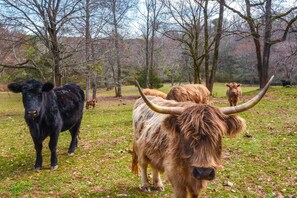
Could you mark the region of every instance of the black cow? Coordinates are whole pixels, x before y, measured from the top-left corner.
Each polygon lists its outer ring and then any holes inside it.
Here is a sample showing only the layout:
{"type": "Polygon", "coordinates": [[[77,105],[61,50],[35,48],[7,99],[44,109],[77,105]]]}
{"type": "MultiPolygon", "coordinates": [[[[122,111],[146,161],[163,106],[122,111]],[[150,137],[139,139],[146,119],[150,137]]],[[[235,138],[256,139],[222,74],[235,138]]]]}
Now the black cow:
{"type": "Polygon", "coordinates": [[[46,137],[50,136],[49,147],[51,151],[51,170],[55,170],[58,168],[57,157],[57,153],[56,153],[58,138],[61,131],[69,130],[72,138],[68,152],[69,156],[73,154],[77,145],[78,140],[77,139],[83,114],[84,98],[84,93],[76,83],[69,83],[61,87],[53,89],[54,85],[52,83],[48,82],[44,84],[42,82],[35,80],[29,80],[21,84],[19,83],[12,83],[8,85],[9,90],[16,93],[22,92],[23,103],[25,110],[25,120],[30,129],[30,133],[34,143],[36,152],[36,160],[34,168],[37,170],[41,169],[42,165],[42,142],[46,137]]]}
{"type": "Polygon", "coordinates": [[[290,86],[291,86],[291,81],[285,80],[280,80],[282,84],[283,87],[290,86]]]}

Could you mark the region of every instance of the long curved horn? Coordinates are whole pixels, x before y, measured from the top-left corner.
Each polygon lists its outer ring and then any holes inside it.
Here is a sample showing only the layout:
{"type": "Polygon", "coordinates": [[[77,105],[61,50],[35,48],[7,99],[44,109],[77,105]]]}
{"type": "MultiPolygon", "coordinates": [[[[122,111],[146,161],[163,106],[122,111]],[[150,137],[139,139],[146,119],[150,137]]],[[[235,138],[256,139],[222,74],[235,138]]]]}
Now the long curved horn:
{"type": "Polygon", "coordinates": [[[142,98],[149,108],[158,113],[165,114],[172,114],[177,115],[181,114],[184,110],[184,108],[182,107],[164,107],[154,104],[150,101],[147,98],[142,91],[139,84],[137,80],[135,80],[136,84],[138,88],[138,90],[142,98]]]}
{"type": "Polygon", "coordinates": [[[274,77],[275,76],[272,76],[265,86],[257,95],[247,102],[238,106],[226,107],[220,108],[221,111],[225,114],[232,114],[242,112],[247,110],[251,108],[257,104],[262,98],[265,94],[269,87],[274,77]]]}

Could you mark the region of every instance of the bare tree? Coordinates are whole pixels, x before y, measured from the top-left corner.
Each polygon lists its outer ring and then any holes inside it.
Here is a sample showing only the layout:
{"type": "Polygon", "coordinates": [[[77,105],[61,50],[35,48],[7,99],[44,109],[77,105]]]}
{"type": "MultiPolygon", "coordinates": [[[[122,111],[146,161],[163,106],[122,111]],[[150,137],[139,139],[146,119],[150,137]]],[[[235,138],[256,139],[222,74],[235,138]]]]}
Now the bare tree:
{"type": "Polygon", "coordinates": [[[106,27],[107,31],[106,31],[109,35],[113,42],[114,61],[112,61],[115,65],[116,68],[112,68],[115,82],[113,83],[116,85],[115,88],[116,97],[121,97],[122,95],[122,68],[120,52],[120,43],[122,39],[120,35],[120,30],[123,26],[123,22],[127,20],[127,14],[129,10],[136,6],[137,1],[133,0],[109,0],[111,1],[100,0],[101,8],[107,10],[107,14],[111,17],[110,18],[106,18],[107,21],[106,21],[109,26],[106,27]],[[111,31],[108,31],[108,28],[111,28],[111,31]]]}
{"type": "Polygon", "coordinates": [[[153,79],[151,79],[155,65],[154,57],[155,53],[155,41],[156,33],[159,27],[159,21],[160,13],[163,7],[163,5],[161,1],[153,0],[145,0],[144,5],[145,9],[143,10],[140,9],[141,19],[143,19],[144,23],[140,25],[143,27],[141,28],[143,39],[144,37],[145,45],[145,62],[146,78],[145,87],[148,87],[153,88],[153,79]]]}
{"type": "Polygon", "coordinates": [[[229,5],[223,0],[224,6],[235,13],[239,16],[248,24],[249,30],[249,35],[252,36],[255,47],[255,51],[257,59],[257,67],[260,84],[260,87],[263,88],[267,82],[269,78],[269,64],[271,47],[275,44],[285,41],[292,25],[296,22],[297,18],[297,6],[292,7],[284,11],[277,8],[280,3],[279,1],[274,1],[274,7],[271,0],[261,1],[255,1],[245,0],[245,9],[241,11],[229,5]]]}
{"type": "Polygon", "coordinates": [[[0,0],[1,12],[1,17],[7,21],[7,26],[17,26],[21,28],[27,32],[24,33],[32,34],[36,35],[44,45],[48,49],[51,54],[52,62],[52,68],[53,72],[52,79],[56,86],[60,86],[62,79],[62,74],[60,69],[61,65],[61,61],[63,58],[59,39],[64,32],[66,23],[72,19],[72,15],[77,12],[79,8],[78,6],[79,0],[75,0],[63,1],[59,0],[39,1],[35,0],[31,1],[21,0],[17,1],[5,0],[0,0]]]}
{"type": "Polygon", "coordinates": [[[169,18],[164,22],[163,27],[164,31],[164,35],[172,39],[180,42],[187,55],[191,57],[194,70],[194,83],[201,83],[201,73],[200,68],[204,58],[204,54],[202,46],[201,39],[203,19],[203,12],[201,6],[195,2],[188,0],[182,1],[177,3],[169,0],[163,0],[164,5],[168,9],[164,12],[169,18]]]}
{"type": "Polygon", "coordinates": [[[204,56],[205,74],[205,78],[206,86],[209,90],[211,94],[212,93],[215,76],[217,70],[217,66],[219,57],[219,48],[222,35],[223,31],[224,7],[222,1],[218,0],[219,4],[219,17],[215,20],[213,20],[213,24],[215,28],[215,30],[211,31],[209,30],[210,26],[210,18],[213,13],[212,14],[213,10],[217,7],[214,3],[210,8],[209,3],[210,1],[204,0],[206,1],[195,0],[197,4],[198,4],[202,7],[203,11],[204,21],[204,56]],[[210,57],[210,53],[213,49],[213,55],[214,56],[210,57]]]}

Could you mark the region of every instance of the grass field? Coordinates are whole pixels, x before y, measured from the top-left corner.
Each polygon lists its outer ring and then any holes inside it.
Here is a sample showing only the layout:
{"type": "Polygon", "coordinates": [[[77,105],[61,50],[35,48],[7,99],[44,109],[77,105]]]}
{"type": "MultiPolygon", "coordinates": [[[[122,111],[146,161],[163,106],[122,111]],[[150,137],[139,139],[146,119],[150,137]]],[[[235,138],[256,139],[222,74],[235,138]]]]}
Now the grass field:
{"type": "MultiPolygon", "coordinates": [[[[33,143],[23,117],[23,108],[20,95],[11,93],[0,93],[0,197],[172,197],[172,188],[165,178],[165,191],[160,193],[155,192],[145,193],[138,190],[141,178],[131,173],[131,155],[129,151],[132,145],[133,134],[132,125],[132,110],[135,99],[124,97],[120,99],[111,97],[114,93],[99,90],[99,101],[95,109],[85,110],[80,135],[79,145],[74,156],[67,156],[67,151],[70,141],[69,132],[61,133],[58,145],[59,170],[50,172],[50,152],[48,148],[48,139],[44,142],[43,151],[44,162],[42,170],[37,172],[33,171],[33,166],[35,159],[35,153],[33,143]]],[[[247,129],[235,139],[224,138],[223,143],[224,158],[223,162],[224,168],[219,170],[216,178],[203,193],[201,197],[264,197],[268,198],[277,197],[287,197],[292,198],[297,196],[297,101],[297,88],[271,87],[265,97],[257,106],[250,110],[240,114],[247,122],[247,129]]],[[[213,105],[224,106],[228,105],[225,95],[226,87],[222,84],[216,84],[214,90],[215,97],[211,100],[213,105]]],[[[257,93],[256,87],[243,86],[243,92],[246,100],[257,93]]],[[[123,96],[137,96],[138,94],[134,86],[123,87],[123,96]]],[[[171,86],[166,85],[159,90],[167,92],[171,86]]]]}

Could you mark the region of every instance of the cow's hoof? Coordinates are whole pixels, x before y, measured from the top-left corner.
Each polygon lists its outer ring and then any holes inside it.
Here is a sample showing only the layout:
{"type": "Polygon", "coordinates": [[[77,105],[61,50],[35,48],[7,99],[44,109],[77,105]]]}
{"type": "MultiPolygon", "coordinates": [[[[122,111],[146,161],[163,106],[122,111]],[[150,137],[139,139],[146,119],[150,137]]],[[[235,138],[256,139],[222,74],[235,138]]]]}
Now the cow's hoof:
{"type": "Polygon", "coordinates": [[[70,153],[68,153],[68,156],[74,156],[74,152],[70,153]]]}
{"type": "Polygon", "coordinates": [[[34,171],[40,171],[41,169],[41,167],[34,167],[34,171]]]}
{"type": "Polygon", "coordinates": [[[159,192],[163,192],[164,191],[164,187],[154,187],[154,191],[155,190],[159,192]]]}
{"type": "Polygon", "coordinates": [[[51,168],[49,169],[53,170],[57,170],[58,169],[58,165],[54,165],[56,166],[51,166],[51,168]]]}
{"type": "Polygon", "coordinates": [[[151,192],[151,190],[150,186],[141,186],[140,184],[139,189],[142,191],[147,192],[151,192]]]}

